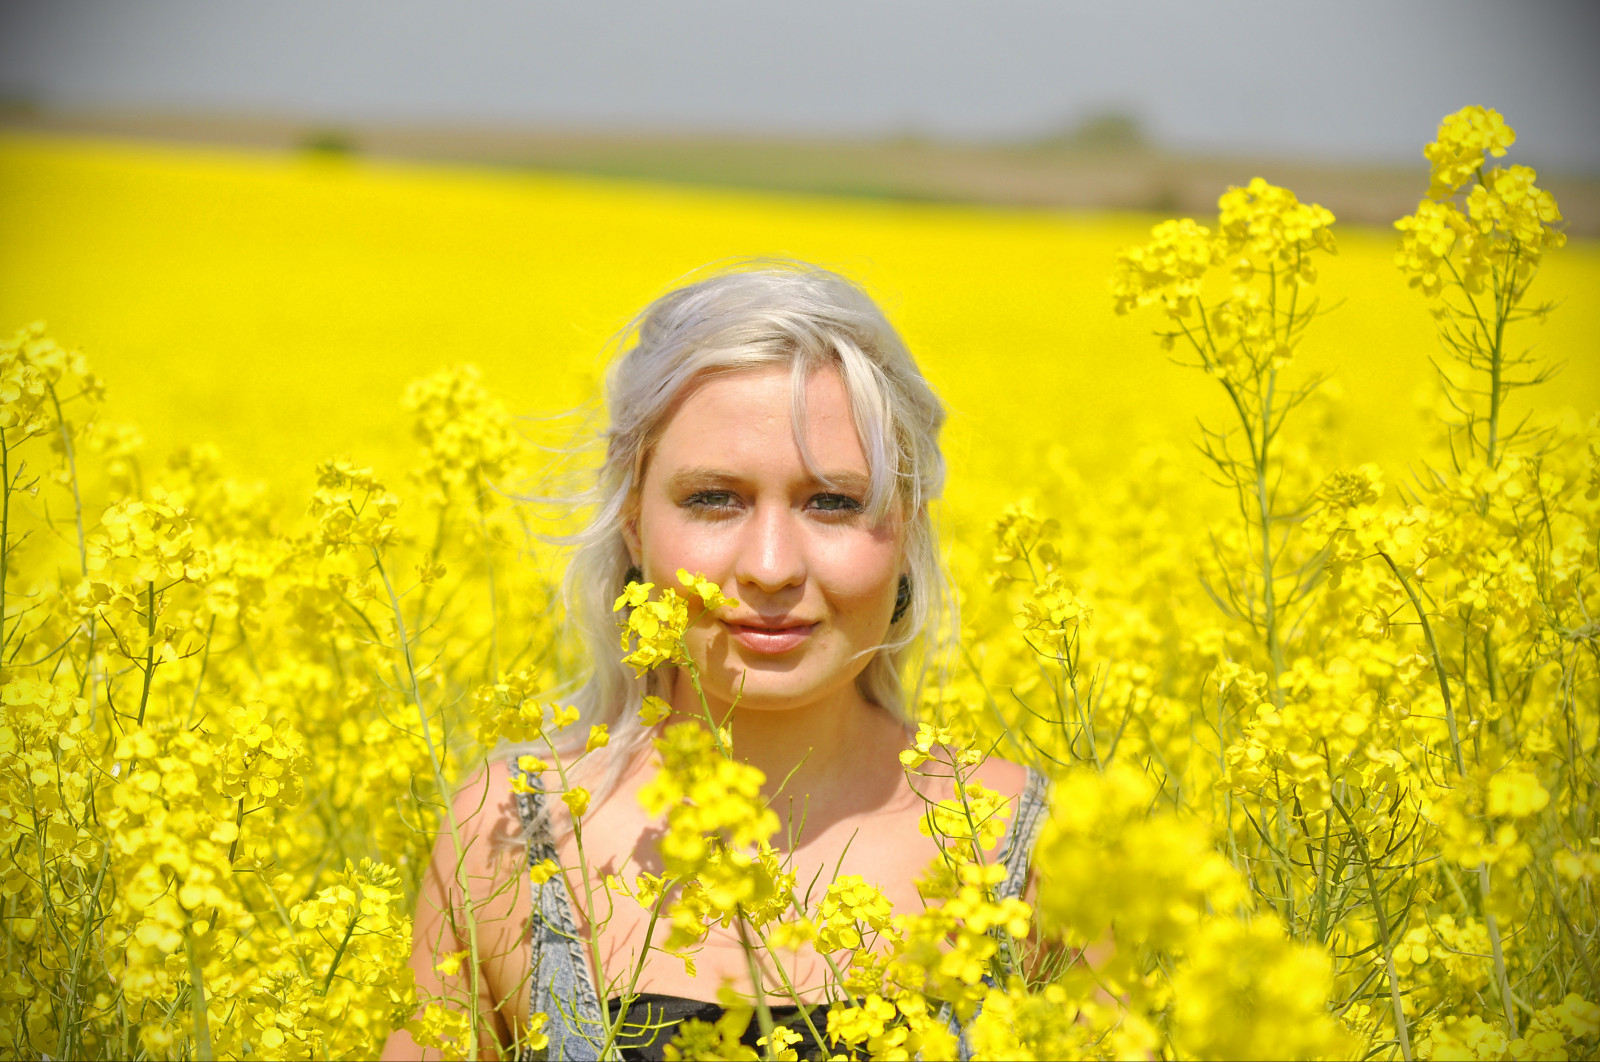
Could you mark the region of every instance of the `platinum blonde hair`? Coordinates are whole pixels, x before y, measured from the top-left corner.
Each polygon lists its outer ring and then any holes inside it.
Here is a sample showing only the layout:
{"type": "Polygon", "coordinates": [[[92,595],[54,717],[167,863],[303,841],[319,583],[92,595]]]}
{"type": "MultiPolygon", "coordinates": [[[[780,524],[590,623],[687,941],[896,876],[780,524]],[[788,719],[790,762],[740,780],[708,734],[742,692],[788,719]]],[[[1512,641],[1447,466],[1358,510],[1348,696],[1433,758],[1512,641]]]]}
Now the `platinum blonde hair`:
{"type": "Polygon", "coordinates": [[[567,541],[573,546],[563,588],[569,620],[586,648],[591,671],[570,701],[580,710],[580,724],[570,731],[578,744],[591,724],[607,724],[611,732],[607,789],[652,734],[636,716],[644,694],[656,691],[654,674],[640,681],[620,658],[615,603],[631,561],[622,530],[633,512],[650,451],[688,390],[708,377],[786,366],[792,371],[792,418],[802,459],[820,477],[805,440],[807,378],[819,370],[834,368],[842,378],[870,474],[868,517],[882,520],[899,504],[906,520],[904,563],[912,588],[910,608],[890,627],[856,682],[864,697],[909,723],[913,714],[901,676],[915,670],[911,700],[956,623],[954,599],[928,508],[944,486],[945,465],[938,441],[946,411],[900,337],[876,303],[857,285],[833,271],[791,260],[761,260],[721,269],[669,292],[648,305],[618,336],[619,355],[607,371],[605,448],[587,525],[567,541]]]}

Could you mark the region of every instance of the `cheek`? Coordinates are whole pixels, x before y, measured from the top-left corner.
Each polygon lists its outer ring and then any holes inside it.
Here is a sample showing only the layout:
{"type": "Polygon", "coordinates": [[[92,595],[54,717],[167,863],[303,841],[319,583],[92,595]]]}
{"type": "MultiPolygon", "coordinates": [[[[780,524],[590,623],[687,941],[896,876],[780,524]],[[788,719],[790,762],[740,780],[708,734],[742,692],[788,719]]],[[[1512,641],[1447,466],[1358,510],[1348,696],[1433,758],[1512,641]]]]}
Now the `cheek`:
{"type": "Polygon", "coordinates": [[[841,541],[824,543],[815,556],[813,572],[825,591],[839,604],[853,606],[852,614],[864,609],[869,613],[861,618],[866,621],[873,608],[892,596],[900,573],[900,548],[892,535],[880,533],[863,533],[844,537],[841,541]]]}
{"type": "Polygon", "coordinates": [[[714,524],[691,520],[676,506],[664,503],[642,505],[638,520],[642,558],[648,577],[676,586],[674,575],[680,567],[722,582],[732,567],[735,544],[732,537],[714,524]]]}

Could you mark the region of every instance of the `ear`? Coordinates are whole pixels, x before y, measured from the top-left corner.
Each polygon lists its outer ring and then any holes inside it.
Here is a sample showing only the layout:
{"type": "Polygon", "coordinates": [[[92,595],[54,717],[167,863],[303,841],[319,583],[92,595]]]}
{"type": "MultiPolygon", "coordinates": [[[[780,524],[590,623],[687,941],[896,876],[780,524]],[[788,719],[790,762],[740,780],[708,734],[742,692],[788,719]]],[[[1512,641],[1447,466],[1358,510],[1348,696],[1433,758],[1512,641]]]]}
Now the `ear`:
{"type": "Polygon", "coordinates": [[[637,509],[633,508],[624,518],[622,522],[621,532],[630,558],[630,563],[636,566],[641,565],[642,547],[640,537],[638,533],[638,518],[637,509]]]}

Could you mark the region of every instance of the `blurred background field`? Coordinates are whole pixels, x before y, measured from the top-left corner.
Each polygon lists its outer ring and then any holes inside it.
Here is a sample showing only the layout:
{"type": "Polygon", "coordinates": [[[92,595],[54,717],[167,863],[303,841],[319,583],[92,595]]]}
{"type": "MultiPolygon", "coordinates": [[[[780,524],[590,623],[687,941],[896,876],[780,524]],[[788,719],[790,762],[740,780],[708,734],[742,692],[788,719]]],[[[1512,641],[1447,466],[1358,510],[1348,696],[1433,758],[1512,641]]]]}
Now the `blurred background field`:
{"type": "MultiPolygon", "coordinates": [[[[411,446],[399,396],[409,380],[453,364],[474,363],[539,442],[559,443],[582,422],[548,417],[593,404],[609,340],[644,303],[696,267],[749,255],[791,255],[836,267],[858,278],[886,305],[954,412],[949,435],[954,500],[970,480],[1027,494],[1041,447],[1059,443],[1070,466],[1093,482],[1123,472],[1129,455],[1147,446],[1171,450],[1185,461],[1196,418],[1221,413],[1211,382],[1166,360],[1149,336],[1150,321],[1115,317],[1106,283],[1115,250],[1143,239],[1157,215],[825,197],[330,155],[10,134],[0,147],[0,316],[11,328],[42,318],[57,336],[84,349],[109,386],[109,418],[137,423],[155,460],[191,441],[215,442],[234,472],[302,493],[318,460],[344,451],[397,475],[411,446]]],[[[1439,350],[1430,316],[1391,262],[1397,236],[1382,228],[1336,225],[1341,253],[1326,263],[1320,287],[1329,315],[1313,328],[1298,363],[1333,375],[1325,389],[1338,427],[1316,441],[1325,463],[1379,461],[1396,474],[1424,446],[1423,423],[1436,391],[1429,359],[1439,350]]],[[[1564,369],[1557,385],[1532,391],[1525,408],[1600,409],[1600,306],[1586,296],[1600,280],[1600,247],[1577,239],[1550,261],[1540,288],[1561,310],[1528,335],[1564,369]]]]}

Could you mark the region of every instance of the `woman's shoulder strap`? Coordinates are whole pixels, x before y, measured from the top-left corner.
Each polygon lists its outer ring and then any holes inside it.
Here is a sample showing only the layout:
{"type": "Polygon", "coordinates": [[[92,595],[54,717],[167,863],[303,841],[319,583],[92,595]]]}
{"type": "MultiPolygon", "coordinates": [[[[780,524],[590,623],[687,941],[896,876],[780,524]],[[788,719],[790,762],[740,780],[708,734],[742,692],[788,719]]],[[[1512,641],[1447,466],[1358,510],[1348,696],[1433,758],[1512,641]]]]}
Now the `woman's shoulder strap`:
{"type": "Polygon", "coordinates": [[[1026,767],[1026,783],[1018,798],[1001,863],[1006,867],[1007,874],[998,892],[998,899],[1020,897],[1026,886],[1033,849],[1040,829],[1048,813],[1048,781],[1042,773],[1031,767],[1026,767]]]}
{"type": "Polygon", "coordinates": [[[525,838],[531,841],[544,838],[548,833],[549,821],[544,792],[539,775],[523,769],[519,762],[521,757],[514,755],[509,758],[509,772],[515,805],[525,838]]]}

